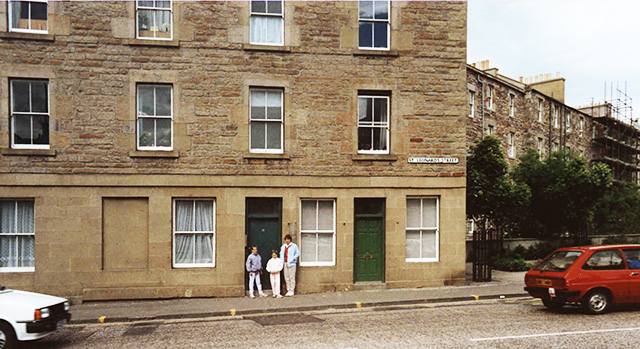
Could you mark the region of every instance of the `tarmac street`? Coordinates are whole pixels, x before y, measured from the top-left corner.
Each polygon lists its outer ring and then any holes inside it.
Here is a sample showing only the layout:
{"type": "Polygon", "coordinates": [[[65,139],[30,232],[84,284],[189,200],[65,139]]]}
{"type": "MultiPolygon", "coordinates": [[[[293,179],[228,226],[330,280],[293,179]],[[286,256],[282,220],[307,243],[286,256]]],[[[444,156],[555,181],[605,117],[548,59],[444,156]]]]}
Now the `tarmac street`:
{"type": "Polygon", "coordinates": [[[74,324],[43,340],[28,344],[29,348],[247,348],[387,348],[391,347],[468,348],[534,348],[636,347],[640,340],[640,307],[620,307],[607,314],[599,316],[584,315],[578,307],[567,307],[558,312],[549,311],[538,300],[527,297],[505,299],[385,306],[349,309],[328,309],[315,311],[216,317],[197,319],[174,319],[121,323],[74,324]]]}

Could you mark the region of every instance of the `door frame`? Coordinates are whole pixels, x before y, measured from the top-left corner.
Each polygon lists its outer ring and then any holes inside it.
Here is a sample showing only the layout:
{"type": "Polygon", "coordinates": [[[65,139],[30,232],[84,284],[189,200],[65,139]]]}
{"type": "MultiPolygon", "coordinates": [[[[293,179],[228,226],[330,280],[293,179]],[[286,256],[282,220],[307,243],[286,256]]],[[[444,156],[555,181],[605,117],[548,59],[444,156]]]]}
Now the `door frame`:
{"type": "MultiPolygon", "coordinates": [[[[356,265],[357,261],[356,256],[356,250],[355,250],[357,246],[356,241],[357,237],[356,230],[356,218],[361,217],[382,218],[381,246],[381,279],[379,282],[385,283],[386,279],[386,198],[381,198],[375,197],[369,198],[365,197],[363,198],[354,198],[353,211],[354,215],[353,244],[353,283],[369,282],[367,281],[356,281],[356,276],[357,272],[356,265]],[[362,199],[379,200],[383,201],[383,210],[381,214],[360,214],[356,215],[355,210],[356,205],[356,201],[362,199]]],[[[377,280],[372,282],[378,282],[377,280]]]]}
{"type": "MultiPolygon", "coordinates": [[[[248,290],[248,274],[246,270],[246,261],[248,256],[247,252],[250,248],[249,243],[249,220],[252,218],[257,218],[272,219],[277,218],[277,225],[279,228],[279,233],[278,240],[282,242],[282,226],[283,204],[283,197],[245,197],[245,238],[244,257],[242,266],[245,283],[245,290],[248,290]],[[248,202],[252,199],[256,199],[279,200],[279,212],[275,214],[249,214],[249,206],[248,202]]],[[[266,264],[268,261],[262,261],[266,264]]],[[[263,287],[264,290],[264,284],[263,287]]]]}

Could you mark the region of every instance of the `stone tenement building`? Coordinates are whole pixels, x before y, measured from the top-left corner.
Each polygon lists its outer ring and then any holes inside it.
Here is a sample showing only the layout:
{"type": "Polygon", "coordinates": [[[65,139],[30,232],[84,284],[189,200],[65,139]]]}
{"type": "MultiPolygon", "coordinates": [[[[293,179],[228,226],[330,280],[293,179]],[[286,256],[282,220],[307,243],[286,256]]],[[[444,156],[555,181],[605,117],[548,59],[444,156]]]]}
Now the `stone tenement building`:
{"type": "Polygon", "coordinates": [[[511,165],[529,148],[535,149],[543,157],[559,149],[571,150],[577,152],[593,162],[603,162],[611,168],[614,180],[631,181],[638,181],[640,145],[640,132],[630,121],[615,115],[615,107],[609,103],[577,108],[570,107],[564,103],[564,79],[559,77],[554,78],[549,74],[533,78],[515,80],[498,73],[498,69],[489,67],[489,61],[485,61],[467,66],[467,76],[469,111],[466,126],[468,148],[472,147],[483,133],[494,135],[501,139],[502,149],[511,165]]]}
{"type": "Polygon", "coordinates": [[[488,61],[467,66],[468,99],[469,105],[467,123],[467,144],[470,149],[483,133],[494,135],[501,139],[502,150],[511,165],[529,148],[536,149],[542,157],[560,149],[568,149],[578,152],[589,159],[591,155],[591,141],[592,117],[564,103],[564,79],[546,77],[527,83],[509,78],[498,73],[498,69],[488,67],[488,61]]]}
{"type": "Polygon", "coordinates": [[[15,1],[0,3],[0,285],[67,296],[80,300],[244,295],[246,285],[244,262],[250,245],[258,245],[265,264],[271,250],[279,248],[286,233],[301,247],[297,292],[351,289],[360,282],[377,282],[388,288],[444,285],[464,279],[465,233],[466,12],[465,1],[336,1],[332,2],[234,1],[217,2],[127,1],[80,2],[15,1]]]}

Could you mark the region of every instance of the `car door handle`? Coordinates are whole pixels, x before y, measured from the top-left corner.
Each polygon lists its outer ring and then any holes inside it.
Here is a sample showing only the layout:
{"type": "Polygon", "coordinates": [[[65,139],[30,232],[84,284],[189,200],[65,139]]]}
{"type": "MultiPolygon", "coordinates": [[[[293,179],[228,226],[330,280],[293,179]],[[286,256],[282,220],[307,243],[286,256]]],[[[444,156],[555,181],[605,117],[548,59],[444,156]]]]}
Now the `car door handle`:
{"type": "Polygon", "coordinates": [[[632,276],[637,276],[640,274],[637,272],[633,272],[629,275],[632,276]]]}

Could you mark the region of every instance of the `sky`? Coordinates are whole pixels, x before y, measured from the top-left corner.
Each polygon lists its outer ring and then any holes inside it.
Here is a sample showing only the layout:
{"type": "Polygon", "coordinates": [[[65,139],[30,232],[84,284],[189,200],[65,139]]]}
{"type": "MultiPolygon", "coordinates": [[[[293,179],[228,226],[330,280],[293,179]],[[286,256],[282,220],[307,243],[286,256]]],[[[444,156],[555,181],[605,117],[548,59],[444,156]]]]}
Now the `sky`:
{"type": "Polygon", "coordinates": [[[499,69],[500,74],[516,79],[550,73],[555,77],[557,71],[565,80],[565,104],[575,107],[605,100],[605,82],[607,86],[607,99],[610,99],[611,82],[615,91],[616,86],[624,92],[626,81],[627,93],[633,100],[634,109],[633,119],[640,117],[640,0],[468,0],[468,63],[490,60],[490,67],[499,69]]]}

